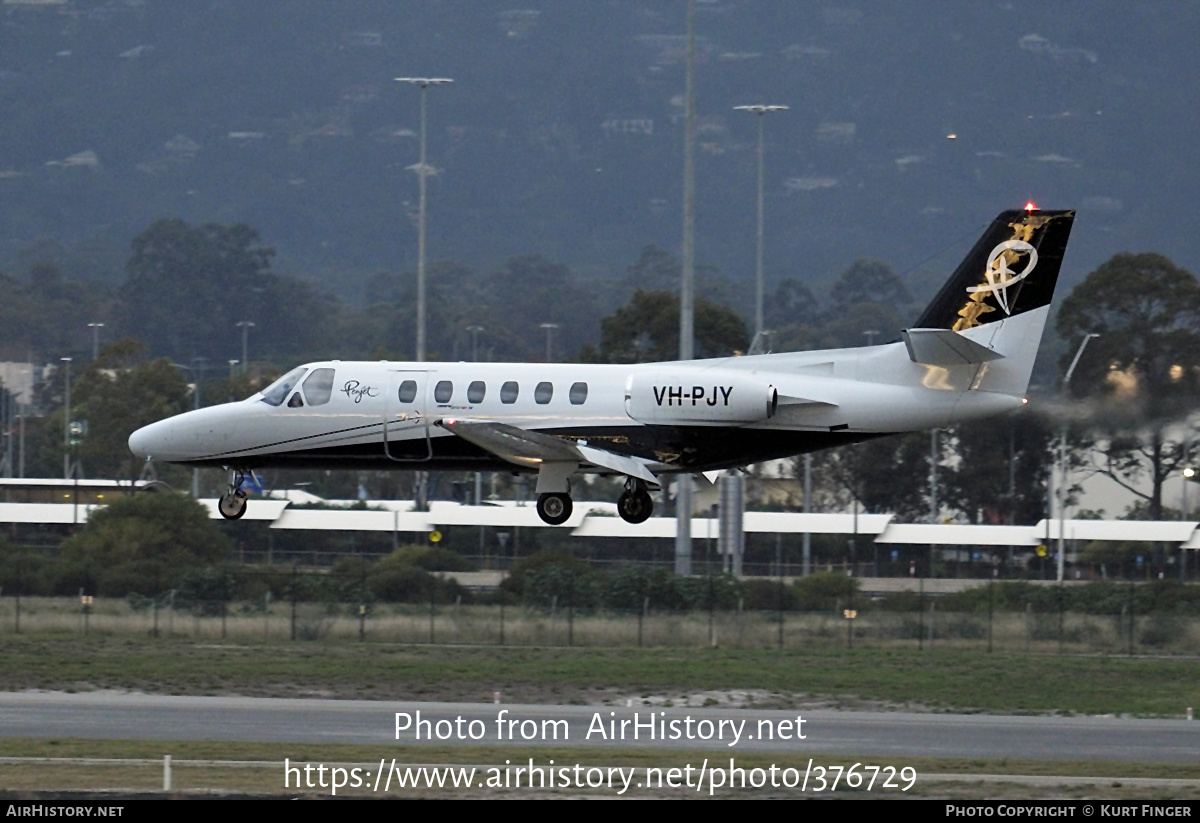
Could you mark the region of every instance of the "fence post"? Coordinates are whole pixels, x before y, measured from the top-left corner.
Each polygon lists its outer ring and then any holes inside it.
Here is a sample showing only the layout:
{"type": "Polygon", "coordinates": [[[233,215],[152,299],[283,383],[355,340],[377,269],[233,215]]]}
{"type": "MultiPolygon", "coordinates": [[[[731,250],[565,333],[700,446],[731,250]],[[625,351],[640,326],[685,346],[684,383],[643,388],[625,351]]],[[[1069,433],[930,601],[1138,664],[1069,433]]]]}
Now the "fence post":
{"type": "Polygon", "coordinates": [[[292,574],[290,598],[291,602],[291,640],[294,642],[297,638],[297,618],[298,574],[297,562],[293,561],[292,574]]]}
{"type": "Polygon", "coordinates": [[[783,650],[784,644],[784,596],[785,590],[781,574],[778,586],[778,616],[779,622],[777,644],[779,650],[783,650]]]}
{"type": "Polygon", "coordinates": [[[933,650],[935,635],[936,611],[936,600],[931,598],[930,607],[929,636],[929,647],[931,651],[933,650]]]}
{"type": "Polygon", "coordinates": [[[993,577],[989,580],[988,587],[988,623],[987,650],[989,654],[993,652],[993,631],[994,609],[994,579],[995,569],[993,569],[993,577]]]}
{"type": "Polygon", "coordinates": [[[919,588],[918,597],[918,651],[924,651],[924,614],[923,577],[918,579],[919,588]]]}
{"type": "Polygon", "coordinates": [[[708,616],[709,618],[708,622],[709,644],[710,648],[715,646],[714,623],[714,583],[712,574],[710,568],[708,579],[708,616]]]}
{"type": "Polygon", "coordinates": [[[1135,597],[1134,599],[1135,588],[1133,580],[1131,575],[1129,586],[1129,590],[1128,604],[1129,608],[1128,627],[1128,656],[1132,657],[1134,653],[1135,604],[1135,597]]]}
{"type": "Polygon", "coordinates": [[[1058,650],[1060,657],[1064,652],[1064,645],[1065,641],[1064,632],[1064,623],[1065,611],[1063,581],[1059,581],[1058,588],[1058,650]]]}
{"type": "Polygon", "coordinates": [[[360,590],[359,625],[359,638],[360,642],[365,642],[365,620],[367,608],[366,603],[367,596],[366,581],[366,567],[364,562],[361,567],[360,590]]]}
{"type": "Polygon", "coordinates": [[[436,581],[437,579],[431,572],[430,577],[430,600],[429,623],[429,644],[432,645],[435,643],[435,613],[436,581]]]}

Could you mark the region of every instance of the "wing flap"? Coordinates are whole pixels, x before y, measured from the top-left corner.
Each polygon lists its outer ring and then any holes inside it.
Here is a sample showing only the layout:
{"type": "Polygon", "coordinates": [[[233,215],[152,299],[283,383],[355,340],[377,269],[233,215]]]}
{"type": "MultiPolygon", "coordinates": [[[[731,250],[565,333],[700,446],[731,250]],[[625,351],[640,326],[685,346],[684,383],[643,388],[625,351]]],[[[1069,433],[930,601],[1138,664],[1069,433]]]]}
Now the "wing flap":
{"type": "Polygon", "coordinates": [[[656,486],[660,483],[648,467],[649,461],[585,445],[576,444],[558,437],[500,423],[454,419],[434,421],[438,426],[507,461],[528,468],[538,468],[547,463],[560,463],[589,464],[622,474],[638,478],[656,486]]]}
{"type": "Polygon", "coordinates": [[[656,486],[660,483],[657,478],[649,469],[646,462],[638,458],[617,454],[587,446],[580,445],[576,447],[582,457],[591,464],[618,472],[625,475],[641,479],[652,485],[656,486]]]}
{"type": "Polygon", "coordinates": [[[507,461],[523,466],[534,468],[545,462],[579,462],[580,456],[574,445],[555,436],[538,433],[503,424],[455,419],[435,420],[436,425],[489,452],[507,461]]]}

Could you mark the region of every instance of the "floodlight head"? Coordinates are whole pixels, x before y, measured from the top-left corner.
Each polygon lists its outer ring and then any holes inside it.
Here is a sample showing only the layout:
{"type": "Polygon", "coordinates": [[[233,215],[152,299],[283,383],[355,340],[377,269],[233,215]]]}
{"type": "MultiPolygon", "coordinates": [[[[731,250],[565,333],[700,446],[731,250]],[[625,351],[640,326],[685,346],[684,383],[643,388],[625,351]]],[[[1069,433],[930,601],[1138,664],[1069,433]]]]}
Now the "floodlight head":
{"type": "Polygon", "coordinates": [[[734,109],[748,112],[759,115],[765,114],[788,109],[789,107],[785,105],[774,105],[756,104],[754,105],[747,105],[735,106],[734,109]]]}
{"type": "Polygon", "coordinates": [[[412,77],[398,77],[395,81],[411,84],[423,88],[430,86],[449,84],[454,81],[449,78],[434,78],[412,77]]]}

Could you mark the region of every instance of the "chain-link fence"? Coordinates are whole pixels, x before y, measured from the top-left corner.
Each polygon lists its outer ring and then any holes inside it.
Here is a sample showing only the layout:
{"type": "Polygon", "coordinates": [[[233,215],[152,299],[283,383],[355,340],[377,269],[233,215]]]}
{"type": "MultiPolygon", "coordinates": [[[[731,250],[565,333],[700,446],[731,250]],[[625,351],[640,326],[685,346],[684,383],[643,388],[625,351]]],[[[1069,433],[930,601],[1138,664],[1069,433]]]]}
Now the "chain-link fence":
{"type": "Polygon", "coordinates": [[[988,583],[951,594],[929,595],[911,590],[873,596],[860,591],[856,579],[826,572],[793,581],[733,578],[729,575],[678,577],[661,568],[625,566],[600,573],[575,560],[527,567],[508,577],[499,589],[473,591],[460,586],[451,573],[436,574],[414,568],[382,569],[363,564],[353,573],[293,568],[226,567],[189,572],[173,590],[116,597],[81,589],[78,596],[30,596],[11,583],[0,591],[0,633],[71,633],[200,638],[255,638],[302,641],[337,639],[369,642],[533,646],[778,648],[945,648],[1064,654],[1200,654],[1200,590],[1173,582],[1044,586],[1025,583],[988,583]]]}

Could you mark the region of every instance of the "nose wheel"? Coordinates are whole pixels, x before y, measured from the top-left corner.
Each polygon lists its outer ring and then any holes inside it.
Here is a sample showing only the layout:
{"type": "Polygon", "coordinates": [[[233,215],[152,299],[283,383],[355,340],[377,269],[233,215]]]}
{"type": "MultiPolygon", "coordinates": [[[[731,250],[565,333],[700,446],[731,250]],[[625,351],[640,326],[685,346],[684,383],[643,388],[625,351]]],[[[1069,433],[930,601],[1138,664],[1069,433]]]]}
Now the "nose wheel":
{"type": "Polygon", "coordinates": [[[631,524],[639,524],[645,522],[653,513],[653,500],[642,482],[638,481],[626,488],[617,501],[618,512],[622,519],[631,524]]]}
{"type": "Polygon", "coordinates": [[[241,471],[233,471],[227,491],[218,499],[218,509],[223,518],[230,520],[235,520],[240,518],[245,514],[248,503],[246,491],[242,487],[247,475],[241,471]]]}
{"type": "Polygon", "coordinates": [[[218,503],[218,509],[223,518],[230,520],[235,520],[241,518],[245,513],[248,505],[247,496],[244,492],[239,489],[227,492],[220,497],[218,503]]]}
{"type": "Polygon", "coordinates": [[[570,495],[566,493],[552,492],[554,493],[544,493],[538,496],[536,507],[539,517],[549,525],[560,525],[568,520],[572,514],[573,506],[570,495]]]}

